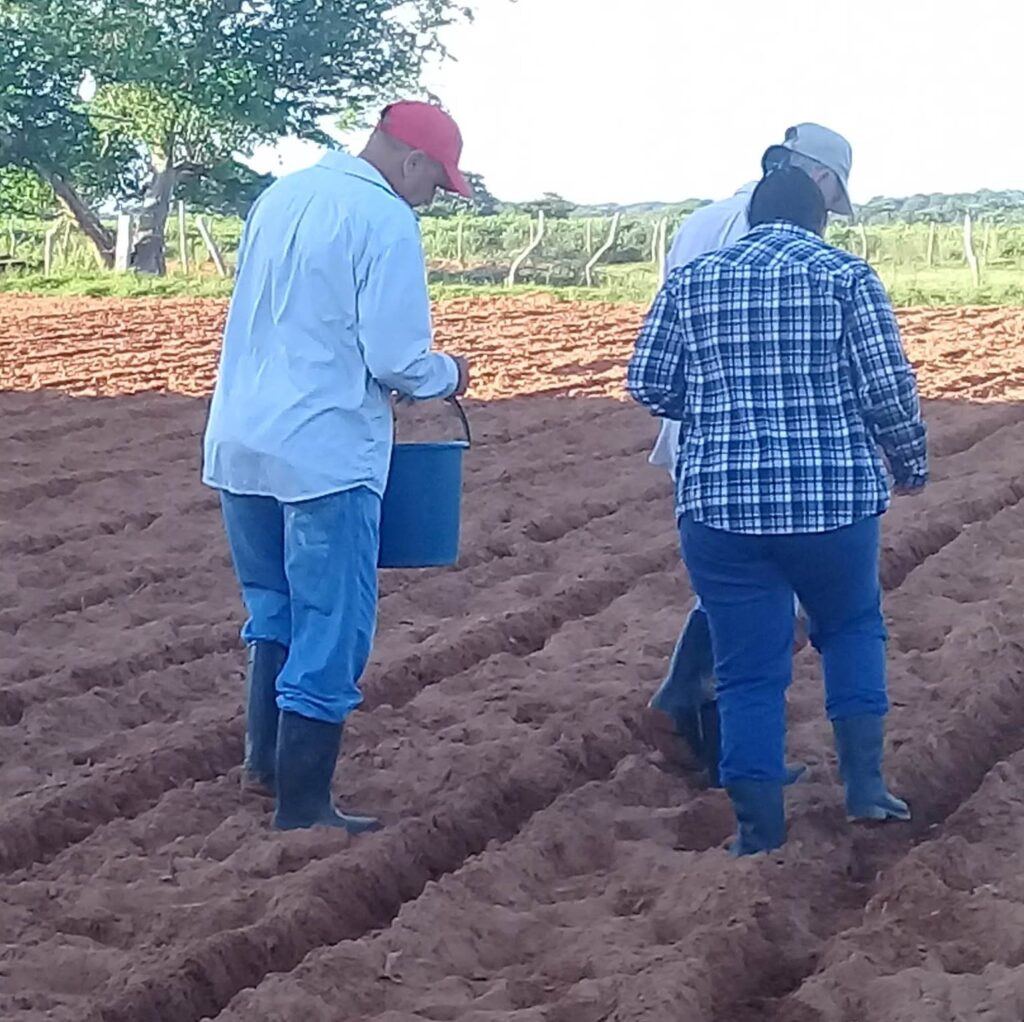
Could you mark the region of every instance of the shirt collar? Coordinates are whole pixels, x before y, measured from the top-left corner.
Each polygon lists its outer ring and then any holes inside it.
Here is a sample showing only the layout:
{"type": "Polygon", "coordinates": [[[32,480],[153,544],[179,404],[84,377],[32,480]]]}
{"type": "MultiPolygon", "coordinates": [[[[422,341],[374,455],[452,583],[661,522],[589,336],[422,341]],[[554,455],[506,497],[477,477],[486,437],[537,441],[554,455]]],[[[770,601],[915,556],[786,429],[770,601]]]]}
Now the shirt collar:
{"type": "Polygon", "coordinates": [[[822,238],[816,234],[788,221],[773,221],[751,228],[751,233],[756,235],[767,234],[791,235],[822,242],[822,238]]]}
{"type": "Polygon", "coordinates": [[[363,180],[382,188],[397,197],[397,194],[379,171],[365,160],[340,150],[332,149],[325,152],[319,161],[319,165],[329,170],[337,171],[363,180]]]}

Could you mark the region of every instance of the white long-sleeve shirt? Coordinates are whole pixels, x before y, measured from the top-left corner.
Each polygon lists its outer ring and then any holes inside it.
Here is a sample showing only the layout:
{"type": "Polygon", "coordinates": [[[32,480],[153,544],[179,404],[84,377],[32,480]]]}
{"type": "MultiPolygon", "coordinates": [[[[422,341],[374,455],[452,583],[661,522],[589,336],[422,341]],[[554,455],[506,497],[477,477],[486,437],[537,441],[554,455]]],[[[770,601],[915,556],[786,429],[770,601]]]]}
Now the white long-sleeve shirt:
{"type": "MultiPolygon", "coordinates": [[[[748,208],[758,182],[749,182],[740,188],[733,196],[700,208],[686,219],[676,234],[666,260],[666,272],[670,272],[708,253],[731,245],[749,232],[748,208]]],[[[660,432],[649,459],[650,463],[665,468],[676,482],[680,437],[680,422],[672,420],[662,420],[660,432]]],[[[807,616],[794,595],[795,614],[802,619],[807,616]]],[[[699,609],[702,605],[698,596],[694,606],[699,609]]]]}
{"type": "MultiPolygon", "coordinates": [[[[670,272],[708,253],[732,244],[749,232],[748,207],[757,182],[750,182],[738,190],[733,196],[698,209],[685,220],[675,236],[666,261],[666,272],[670,272]]],[[[676,477],[679,449],[680,422],[662,419],[660,432],[649,459],[651,464],[665,468],[675,481],[676,477]]]]}
{"type": "Polygon", "coordinates": [[[420,399],[448,396],[457,388],[458,370],[453,358],[431,351],[432,333],[423,251],[416,216],[376,170],[365,161],[340,152],[329,152],[316,166],[276,181],[257,201],[246,224],[240,248],[236,284],[227,319],[219,370],[204,441],[204,483],[236,494],[269,496],[285,502],[302,501],[362,486],[384,493],[394,435],[390,391],[420,399]]]}

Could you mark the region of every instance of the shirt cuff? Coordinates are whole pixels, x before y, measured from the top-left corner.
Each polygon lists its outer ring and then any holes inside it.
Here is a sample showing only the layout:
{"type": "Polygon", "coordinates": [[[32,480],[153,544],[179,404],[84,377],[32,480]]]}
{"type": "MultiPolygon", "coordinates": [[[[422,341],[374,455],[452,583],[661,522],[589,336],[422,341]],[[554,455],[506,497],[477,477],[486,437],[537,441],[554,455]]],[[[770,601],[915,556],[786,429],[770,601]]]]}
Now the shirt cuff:
{"type": "Polygon", "coordinates": [[[452,356],[445,354],[444,357],[447,360],[450,379],[449,384],[443,396],[446,398],[453,396],[458,389],[460,376],[458,363],[452,356]]]}

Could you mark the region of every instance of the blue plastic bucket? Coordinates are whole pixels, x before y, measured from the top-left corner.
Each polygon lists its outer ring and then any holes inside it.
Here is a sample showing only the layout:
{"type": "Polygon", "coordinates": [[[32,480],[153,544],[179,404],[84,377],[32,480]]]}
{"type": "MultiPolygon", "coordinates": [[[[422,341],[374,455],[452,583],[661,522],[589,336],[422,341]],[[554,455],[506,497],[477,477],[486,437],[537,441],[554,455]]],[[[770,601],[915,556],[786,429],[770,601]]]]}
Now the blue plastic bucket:
{"type": "Polygon", "coordinates": [[[382,502],[378,567],[383,568],[419,568],[452,566],[458,561],[460,535],[463,458],[472,443],[468,422],[459,402],[452,400],[465,429],[465,439],[459,441],[423,443],[395,443],[393,450],[388,482],[382,502]]]}

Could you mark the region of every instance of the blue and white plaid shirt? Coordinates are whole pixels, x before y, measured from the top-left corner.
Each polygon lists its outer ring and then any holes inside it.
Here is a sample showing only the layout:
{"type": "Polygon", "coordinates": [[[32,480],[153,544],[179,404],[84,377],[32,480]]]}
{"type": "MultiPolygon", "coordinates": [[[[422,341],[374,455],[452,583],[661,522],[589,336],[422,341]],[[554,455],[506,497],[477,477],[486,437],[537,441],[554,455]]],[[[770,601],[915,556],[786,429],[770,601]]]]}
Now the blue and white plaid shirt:
{"type": "Polygon", "coordinates": [[[897,485],[915,488],[927,483],[926,430],[921,418],[915,376],[905,356],[890,301],[878,277],[865,262],[832,247],[813,234],[786,222],[760,226],[734,245],[699,258],[670,274],[648,315],[628,370],[628,388],[633,397],[656,415],[682,422],[676,511],[712,528],[746,534],[788,534],[830,531],[883,512],[889,506],[889,483],[879,449],[885,454],[897,485]]]}

